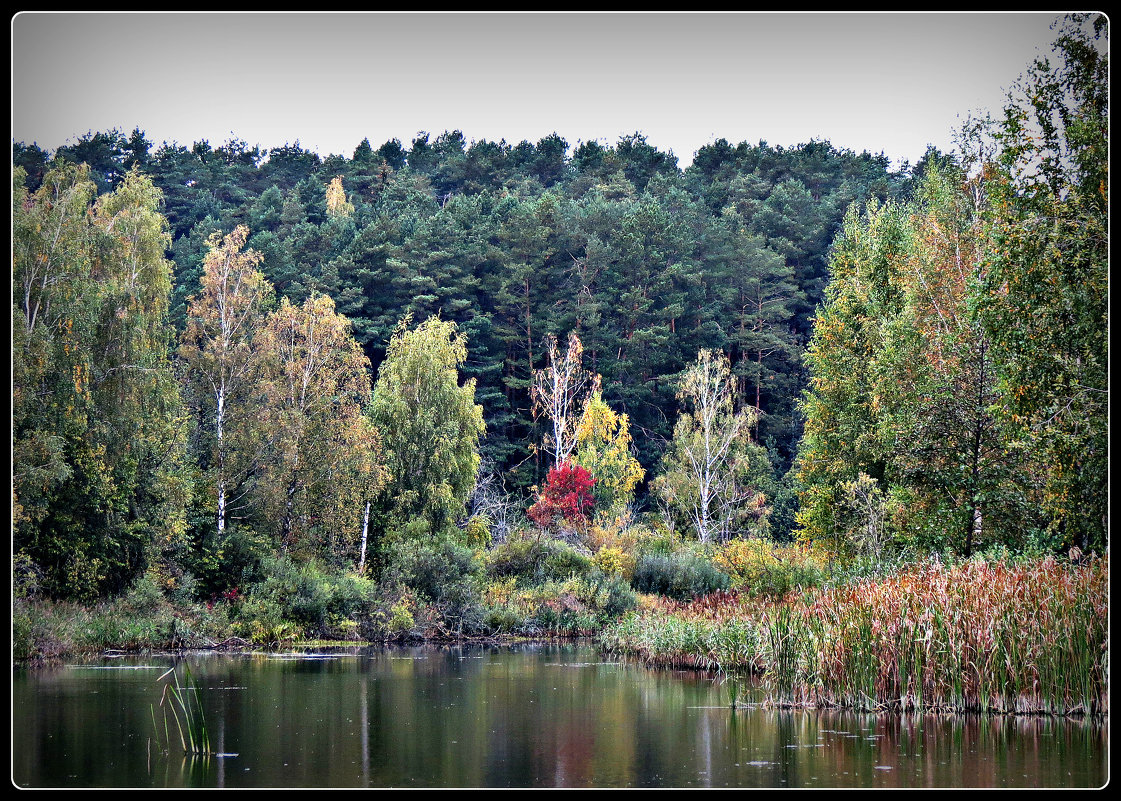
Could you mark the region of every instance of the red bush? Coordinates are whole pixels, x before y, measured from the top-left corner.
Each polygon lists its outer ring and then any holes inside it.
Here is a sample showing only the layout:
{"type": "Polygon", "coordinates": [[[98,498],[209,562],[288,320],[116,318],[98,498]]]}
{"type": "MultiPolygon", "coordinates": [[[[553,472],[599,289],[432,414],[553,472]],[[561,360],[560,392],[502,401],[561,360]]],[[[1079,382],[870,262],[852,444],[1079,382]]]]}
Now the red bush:
{"type": "Polygon", "coordinates": [[[551,529],[562,521],[580,525],[585,525],[594,505],[593,488],[595,481],[587,470],[582,467],[565,462],[558,468],[550,469],[544,486],[539,492],[537,501],[528,509],[528,516],[541,528],[551,529]]]}

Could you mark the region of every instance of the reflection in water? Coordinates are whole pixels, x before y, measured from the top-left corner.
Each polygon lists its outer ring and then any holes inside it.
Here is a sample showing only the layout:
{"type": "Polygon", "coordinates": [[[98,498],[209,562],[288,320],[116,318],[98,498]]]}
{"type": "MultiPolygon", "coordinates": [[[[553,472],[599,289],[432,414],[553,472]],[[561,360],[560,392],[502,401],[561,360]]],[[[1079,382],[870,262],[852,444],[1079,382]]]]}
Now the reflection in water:
{"type": "MultiPolygon", "coordinates": [[[[189,759],[155,752],[151,742],[150,704],[158,702],[157,673],[141,670],[85,670],[69,667],[15,674],[13,693],[13,777],[19,786],[252,787],[563,786],[704,787],[1097,787],[1105,784],[1108,727],[1067,720],[966,716],[865,715],[838,711],[779,710],[758,706],[762,694],[744,684],[738,709],[730,709],[729,689],[705,674],[653,670],[604,660],[594,649],[571,645],[524,645],[510,648],[478,647],[372,648],[313,654],[196,654],[185,657],[200,688],[217,753],[231,755],[189,759]]],[[[176,657],[148,657],[113,664],[164,670],[176,657]]]]}

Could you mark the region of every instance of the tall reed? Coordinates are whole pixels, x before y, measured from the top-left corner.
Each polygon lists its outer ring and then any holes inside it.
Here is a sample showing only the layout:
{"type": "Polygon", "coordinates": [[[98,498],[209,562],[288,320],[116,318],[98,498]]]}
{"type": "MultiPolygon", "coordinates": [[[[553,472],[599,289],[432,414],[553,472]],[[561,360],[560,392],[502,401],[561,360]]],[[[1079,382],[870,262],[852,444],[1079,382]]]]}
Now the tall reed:
{"type": "Polygon", "coordinates": [[[662,603],[645,612],[632,614],[606,631],[600,640],[610,649],[633,654],[650,663],[762,672],[772,703],[883,709],[1104,715],[1108,713],[1107,619],[1108,615],[1108,560],[1107,556],[1079,566],[1050,558],[1030,564],[972,561],[949,567],[936,562],[912,565],[884,578],[863,580],[770,602],[733,592],[717,593],[690,603],[662,603]]]}
{"type": "Polygon", "coordinates": [[[188,667],[184,665],[184,682],[181,686],[175,665],[156,680],[161,682],[170,675],[172,680],[163,683],[159,705],[162,714],[162,728],[156,713],[156,704],[151,707],[152,719],[157,745],[169,752],[171,745],[171,728],[168,722],[169,711],[182,749],[187,754],[211,754],[210,744],[204,712],[198,690],[188,667]],[[163,736],[162,744],[160,738],[161,728],[163,736]]]}

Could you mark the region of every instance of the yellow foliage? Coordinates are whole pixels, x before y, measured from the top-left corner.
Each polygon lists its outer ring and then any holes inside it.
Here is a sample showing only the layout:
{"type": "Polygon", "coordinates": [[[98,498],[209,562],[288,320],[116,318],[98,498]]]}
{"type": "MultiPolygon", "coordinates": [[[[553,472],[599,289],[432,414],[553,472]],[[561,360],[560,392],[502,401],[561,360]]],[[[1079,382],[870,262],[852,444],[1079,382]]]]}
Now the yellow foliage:
{"type": "Polygon", "coordinates": [[[514,596],[516,587],[516,577],[512,576],[507,578],[495,581],[488,584],[485,589],[483,595],[484,604],[490,607],[504,607],[509,605],[512,597],[514,596]]]}
{"type": "Polygon", "coordinates": [[[576,432],[577,441],[575,463],[588,470],[596,481],[595,492],[598,506],[607,511],[613,511],[625,505],[634,489],[646,473],[631,452],[632,439],[629,430],[629,416],[616,414],[602,399],[600,391],[596,389],[588,399],[576,432]]]}
{"type": "Polygon", "coordinates": [[[625,513],[611,517],[602,514],[593,525],[589,526],[584,535],[584,543],[592,552],[597,552],[605,548],[617,548],[627,552],[634,552],[639,541],[645,536],[649,535],[648,531],[640,527],[632,526],[630,515],[625,513]]]}
{"type": "Polygon", "coordinates": [[[329,184],[326,191],[326,203],[328,215],[332,217],[350,217],[354,211],[354,206],[347,202],[345,192],[342,185],[342,176],[336,176],[329,184]]]}
{"type": "Polygon", "coordinates": [[[628,580],[633,577],[635,562],[634,555],[619,548],[605,548],[600,549],[593,558],[593,562],[600,571],[607,575],[616,575],[628,580]]]}
{"type": "Polygon", "coordinates": [[[734,587],[755,586],[768,572],[780,567],[795,568],[793,567],[823,569],[827,561],[826,555],[820,549],[802,544],[778,545],[762,539],[735,539],[728,542],[713,558],[713,564],[732,578],[734,587]]]}

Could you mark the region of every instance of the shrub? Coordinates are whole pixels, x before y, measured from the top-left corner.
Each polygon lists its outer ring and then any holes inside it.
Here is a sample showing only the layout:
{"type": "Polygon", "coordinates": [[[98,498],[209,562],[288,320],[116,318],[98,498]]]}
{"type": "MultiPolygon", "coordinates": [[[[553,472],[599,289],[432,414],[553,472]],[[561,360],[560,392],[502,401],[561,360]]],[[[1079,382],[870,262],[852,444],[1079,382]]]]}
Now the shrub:
{"type": "Polygon", "coordinates": [[[506,542],[487,554],[487,574],[494,579],[516,577],[524,583],[542,583],[550,580],[567,578],[572,575],[582,575],[590,569],[591,563],[589,559],[564,542],[552,539],[518,536],[511,536],[506,542]]]}
{"type": "Polygon", "coordinates": [[[479,625],[481,616],[479,593],[474,584],[481,570],[472,550],[447,538],[443,538],[433,542],[402,541],[393,546],[383,583],[398,584],[415,592],[419,601],[431,603],[436,623],[445,627],[471,631],[479,625]]]}
{"type": "Polygon", "coordinates": [[[489,516],[482,514],[477,514],[468,519],[465,529],[466,541],[471,548],[484,549],[489,547],[493,540],[491,529],[493,524],[489,516]]]}
{"type": "Polygon", "coordinates": [[[133,583],[121,601],[122,608],[126,611],[141,614],[153,612],[166,603],[160,589],[148,574],[141,574],[133,583]]]}
{"type": "Polygon", "coordinates": [[[513,609],[502,606],[488,607],[481,622],[488,631],[495,633],[513,633],[519,631],[524,625],[525,619],[513,609]]]}
{"type": "Polygon", "coordinates": [[[416,602],[414,597],[406,592],[390,609],[390,614],[388,625],[391,633],[399,635],[411,631],[415,625],[415,616],[416,602]]]}
{"type": "Polygon", "coordinates": [[[685,552],[663,556],[647,554],[638,559],[631,585],[640,592],[665,595],[678,600],[685,600],[719,590],[728,589],[731,582],[729,576],[716,568],[705,558],[685,552]]]}
{"type": "Polygon", "coordinates": [[[667,556],[681,549],[682,543],[681,538],[672,532],[661,518],[655,518],[648,534],[637,541],[636,546],[638,554],[643,554],[667,556]]]}
{"type": "Polygon", "coordinates": [[[21,599],[29,599],[37,596],[42,582],[42,572],[26,553],[21,551],[12,557],[12,589],[13,597],[21,599]]]}
{"type": "Polygon", "coordinates": [[[12,617],[12,655],[15,660],[25,660],[31,658],[33,646],[33,639],[32,635],[33,623],[30,605],[18,598],[13,604],[12,617]]]}
{"type": "Polygon", "coordinates": [[[733,588],[743,590],[752,595],[766,595],[779,598],[794,589],[805,589],[821,585],[826,578],[825,566],[817,556],[807,548],[797,545],[777,546],[767,541],[758,539],[736,539],[728,542],[715,555],[713,561],[715,566],[730,576],[733,588]]]}
{"type": "Polygon", "coordinates": [[[284,556],[264,560],[262,564],[266,579],[252,587],[238,613],[241,620],[248,625],[250,635],[258,641],[281,641],[295,632],[307,635],[326,635],[333,627],[354,628],[346,622],[356,623],[372,614],[376,585],[371,580],[349,573],[331,573],[314,561],[299,564],[284,556]]]}
{"type": "Polygon", "coordinates": [[[190,588],[196,592],[196,597],[214,597],[234,587],[245,587],[265,579],[263,563],[271,558],[272,547],[267,538],[250,527],[235,524],[228,527],[220,538],[216,532],[209,532],[195,548],[189,550],[184,566],[196,579],[196,584],[190,588]]]}
{"type": "Polygon", "coordinates": [[[551,545],[551,551],[545,559],[542,572],[545,580],[561,580],[576,576],[583,576],[592,568],[591,560],[564,542],[554,541],[551,545]]]}
{"type": "Polygon", "coordinates": [[[585,580],[585,584],[592,590],[591,603],[601,612],[601,616],[605,621],[617,618],[634,609],[637,604],[637,595],[626,580],[620,575],[609,575],[595,571],[585,580]]]}
{"type": "Polygon", "coordinates": [[[567,522],[581,528],[586,525],[589,516],[594,506],[593,488],[595,481],[585,468],[567,462],[549,470],[545,485],[541,490],[536,501],[527,512],[528,516],[542,529],[552,530],[562,522],[567,522]]]}
{"type": "Polygon", "coordinates": [[[628,579],[633,575],[635,558],[631,555],[618,548],[605,547],[600,549],[592,560],[595,567],[605,574],[617,576],[628,579]]]}

